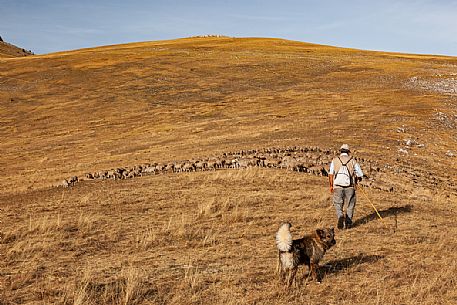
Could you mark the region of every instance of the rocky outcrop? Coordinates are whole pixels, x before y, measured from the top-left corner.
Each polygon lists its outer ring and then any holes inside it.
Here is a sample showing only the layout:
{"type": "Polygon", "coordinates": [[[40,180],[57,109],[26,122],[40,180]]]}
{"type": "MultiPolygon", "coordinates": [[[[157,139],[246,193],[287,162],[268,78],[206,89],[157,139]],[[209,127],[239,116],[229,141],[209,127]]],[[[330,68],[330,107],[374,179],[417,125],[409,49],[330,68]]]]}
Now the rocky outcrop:
{"type": "Polygon", "coordinates": [[[3,41],[0,36],[0,58],[4,58],[19,57],[33,55],[33,52],[29,50],[24,49],[3,41]]]}
{"type": "Polygon", "coordinates": [[[405,84],[407,88],[424,91],[429,91],[439,93],[437,94],[449,95],[453,96],[457,95],[457,77],[453,76],[449,77],[445,77],[442,75],[436,75],[433,77],[425,78],[421,78],[416,76],[409,79],[405,84]]]}

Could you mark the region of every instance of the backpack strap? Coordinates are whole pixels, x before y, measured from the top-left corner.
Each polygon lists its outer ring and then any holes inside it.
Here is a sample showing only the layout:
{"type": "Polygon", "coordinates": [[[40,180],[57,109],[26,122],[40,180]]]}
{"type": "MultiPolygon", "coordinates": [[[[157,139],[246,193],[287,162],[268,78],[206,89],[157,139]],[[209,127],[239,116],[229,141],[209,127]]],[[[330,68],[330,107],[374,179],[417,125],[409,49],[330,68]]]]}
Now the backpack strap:
{"type": "Polygon", "coordinates": [[[349,174],[350,174],[351,178],[352,181],[352,177],[355,173],[355,158],[354,160],[352,156],[351,156],[349,160],[346,162],[345,166],[347,166],[349,174]]]}
{"type": "Polygon", "coordinates": [[[336,157],[332,160],[334,167],[334,174],[336,177],[336,173],[337,174],[339,170],[342,165],[342,161],[341,160],[338,156],[336,157]]]}
{"type": "Polygon", "coordinates": [[[343,163],[339,156],[337,156],[337,157],[341,163],[342,166],[347,166],[347,164],[353,159],[352,155],[346,163],[343,163]]]}
{"type": "MultiPolygon", "coordinates": [[[[354,171],[354,165],[350,166],[351,167],[346,166],[352,161],[353,161],[353,157],[351,155],[350,157],[345,164],[340,158],[340,156],[337,156],[337,158],[340,163],[338,167],[339,168],[334,167],[335,173],[335,178],[338,173],[338,172],[342,165],[343,166],[347,167],[350,180],[350,185],[352,186],[354,183],[353,177],[354,171]]],[[[335,164],[334,165],[335,167],[335,164]]]]}

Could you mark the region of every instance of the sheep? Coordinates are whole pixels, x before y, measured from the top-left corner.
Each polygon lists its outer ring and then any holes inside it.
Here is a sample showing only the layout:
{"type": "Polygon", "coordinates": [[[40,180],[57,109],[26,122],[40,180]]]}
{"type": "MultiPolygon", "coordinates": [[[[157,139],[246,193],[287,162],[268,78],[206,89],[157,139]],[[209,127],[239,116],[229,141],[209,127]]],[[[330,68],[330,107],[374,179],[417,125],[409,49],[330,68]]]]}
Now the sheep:
{"type": "Polygon", "coordinates": [[[184,172],[191,172],[195,171],[195,167],[194,163],[190,162],[187,162],[182,165],[182,169],[180,169],[184,172]]]}

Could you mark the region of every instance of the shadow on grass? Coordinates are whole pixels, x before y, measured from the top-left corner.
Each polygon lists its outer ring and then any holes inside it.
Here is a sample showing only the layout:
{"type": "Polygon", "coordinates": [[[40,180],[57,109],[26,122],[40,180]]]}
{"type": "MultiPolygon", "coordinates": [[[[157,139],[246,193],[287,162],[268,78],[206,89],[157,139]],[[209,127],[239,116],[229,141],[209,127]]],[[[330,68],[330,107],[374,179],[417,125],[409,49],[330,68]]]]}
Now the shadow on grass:
{"type": "Polygon", "coordinates": [[[328,274],[336,274],[346,269],[359,265],[367,263],[373,263],[385,257],[381,255],[370,255],[360,254],[355,256],[330,261],[324,265],[320,267],[320,277],[321,279],[328,274]]]}
{"type": "MultiPolygon", "coordinates": [[[[378,211],[381,217],[383,218],[391,216],[395,216],[399,214],[408,213],[412,212],[412,205],[404,205],[406,206],[395,207],[391,207],[385,210],[382,210],[378,211]]],[[[352,227],[356,227],[374,220],[378,219],[378,216],[376,212],[374,212],[354,221],[352,227]]]]}

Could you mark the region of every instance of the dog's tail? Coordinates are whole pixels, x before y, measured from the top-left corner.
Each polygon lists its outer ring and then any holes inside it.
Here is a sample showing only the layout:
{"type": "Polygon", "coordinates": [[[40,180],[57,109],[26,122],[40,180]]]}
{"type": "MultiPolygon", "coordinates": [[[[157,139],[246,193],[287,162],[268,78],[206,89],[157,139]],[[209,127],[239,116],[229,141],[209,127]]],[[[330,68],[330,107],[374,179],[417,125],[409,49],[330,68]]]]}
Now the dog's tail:
{"type": "Polygon", "coordinates": [[[279,228],[276,234],[276,244],[279,251],[281,251],[286,252],[290,250],[292,245],[292,236],[290,232],[290,227],[292,226],[291,224],[287,222],[288,223],[283,223],[279,228]]]}

